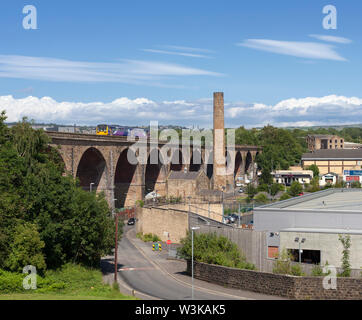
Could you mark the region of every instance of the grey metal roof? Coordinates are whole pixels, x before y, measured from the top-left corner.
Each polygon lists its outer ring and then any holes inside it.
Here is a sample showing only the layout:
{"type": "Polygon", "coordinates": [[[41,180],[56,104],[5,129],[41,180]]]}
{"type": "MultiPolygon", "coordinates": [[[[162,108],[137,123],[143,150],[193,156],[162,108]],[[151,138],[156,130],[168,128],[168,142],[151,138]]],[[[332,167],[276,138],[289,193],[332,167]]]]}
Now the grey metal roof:
{"type": "Polygon", "coordinates": [[[302,160],[306,160],[335,159],[350,159],[357,160],[362,159],[362,149],[321,149],[310,153],[306,153],[302,155],[302,160]]]}
{"type": "Polygon", "coordinates": [[[320,212],[347,212],[345,211],[354,212],[362,212],[362,189],[336,189],[332,188],[330,189],[306,195],[278,202],[260,207],[260,209],[274,209],[278,210],[282,209],[293,210],[305,210],[307,211],[312,210],[317,210],[320,212]]]}
{"type": "Polygon", "coordinates": [[[284,228],[286,229],[281,229],[280,232],[291,232],[310,233],[327,233],[346,234],[362,234],[362,230],[345,228],[341,229],[342,228],[337,229],[331,228],[284,228]]]}

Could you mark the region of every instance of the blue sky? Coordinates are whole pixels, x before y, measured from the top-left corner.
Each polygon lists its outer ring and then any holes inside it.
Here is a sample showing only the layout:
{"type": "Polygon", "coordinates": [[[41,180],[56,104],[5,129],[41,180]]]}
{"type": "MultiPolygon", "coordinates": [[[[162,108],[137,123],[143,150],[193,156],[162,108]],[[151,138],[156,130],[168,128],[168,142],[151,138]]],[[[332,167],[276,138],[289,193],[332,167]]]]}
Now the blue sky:
{"type": "Polygon", "coordinates": [[[359,116],[361,109],[361,57],[362,3],[358,1],[281,0],[231,1],[139,1],[31,0],[27,1],[3,0],[0,6],[0,107],[6,108],[10,121],[26,115],[39,121],[49,119],[57,122],[90,124],[113,120],[145,125],[152,118],[163,123],[206,126],[210,124],[212,91],[224,91],[226,103],[226,122],[231,126],[250,126],[271,123],[277,125],[298,124],[351,123],[362,122],[359,116]],[[323,17],[322,8],[329,3],[337,8],[337,30],[324,30],[322,24],[323,17]],[[22,25],[24,6],[30,4],[37,8],[38,30],[25,30],[22,25]],[[346,113],[345,117],[338,116],[341,110],[346,113]]]}

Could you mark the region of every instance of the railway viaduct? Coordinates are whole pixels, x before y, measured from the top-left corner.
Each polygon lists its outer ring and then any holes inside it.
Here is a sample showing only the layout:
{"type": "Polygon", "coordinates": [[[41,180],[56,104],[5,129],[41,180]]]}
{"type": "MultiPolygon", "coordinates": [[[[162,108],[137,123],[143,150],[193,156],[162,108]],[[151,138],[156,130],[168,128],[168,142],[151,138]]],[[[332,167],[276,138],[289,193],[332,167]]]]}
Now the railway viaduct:
{"type": "MultiPolygon", "coordinates": [[[[107,201],[111,207],[121,207],[134,205],[135,201],[142,199],[149,192],[155,190],[161,195],[165,195],[165,185],[168,174],[171,170],[178,171],[184,170],[193,171],[203,170],[210,180],[210,185],[212,189],[214,180],[213,149],[202,147],[197,149],[190,145],[189,157],[184,157],[181,144],[173,153],[171,163],[163,164],[160,150],[166,142],[158,141],[156,145],[149,140],[144,142],[147,152],[147,163],[134,165],[128,162],[127,153],[135,141],[128,141],[126,137],[105,136],[54,132],[46,132],[51,140],[50,146],[57,150],[64,163],[66,173],[70,174],[79,179],[81,185],[85,190],[104,191],[107,201]],[[157,164],[150,162],[151,153],[156,153],[157,164]],[[193,160],[201,158],[201,162],[193,160]]],[[[227,183],[233,186],[235,177],[246,174],[256,175],[255,157],[262,148],[254,146],[237,145],[231,155],[227,155],[231,160],[234,170],[227,178],[227,183]]]]}

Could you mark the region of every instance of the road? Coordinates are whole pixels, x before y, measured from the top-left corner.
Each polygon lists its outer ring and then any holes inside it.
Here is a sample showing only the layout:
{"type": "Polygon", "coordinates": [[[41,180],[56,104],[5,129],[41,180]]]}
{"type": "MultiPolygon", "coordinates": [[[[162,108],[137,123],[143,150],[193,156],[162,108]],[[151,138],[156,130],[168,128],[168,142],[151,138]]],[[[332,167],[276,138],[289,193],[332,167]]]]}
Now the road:
{"type": "MultiPolygon", "coordinates": [[[[191,294],[190,277],[184,275],[185,281],[178,279],[166,270],[160,265],[161,259],[166,264],[166,255],[158,255],[151,250],[150,244],[145,244],[140,240],[135,238],[135,230],[132,230],[133,226],[125,226],[124,231],[124,235],[118,246],[118,276],[128,287],[157,299],[174,300],[191,300],[191,294]]],[[[194,298],[198,300],[206,300],[259,299],[279,299],[279,298],[256,294],[257,293],[244,292],[234,289],[228,289],[195,279],[195,283],[194,298]]]]}

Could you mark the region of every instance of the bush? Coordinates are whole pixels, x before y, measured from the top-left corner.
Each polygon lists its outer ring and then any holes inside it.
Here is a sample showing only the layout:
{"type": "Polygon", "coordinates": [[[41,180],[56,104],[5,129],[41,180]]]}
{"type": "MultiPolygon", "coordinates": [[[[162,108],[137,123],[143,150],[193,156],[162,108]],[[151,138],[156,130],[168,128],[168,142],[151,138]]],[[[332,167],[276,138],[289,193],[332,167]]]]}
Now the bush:
{"type": "Polygon", "coordinates": [[[144,201],[142,200],[138,200],[135,202],[136,206],[138,206],[142,208],[144,205],[144,201]]]}
{"type": "Polygon", "coordinates": [[[291,185],[288,192],[289,192],[289,194],[293,197],[295,197],[303,191],[303,187],[298,181],[294,181],[291,185]]]}
{"type": "Polygon", "coordinates": [[[301,266],[298,264],[294,265],[291,268],[291,275],[298,276],[303,276],[305,275],[302,270],[301,266]]]}
{"type": "Polygon", "coordinates": [[[254,198],[255,202],[259,203],[263,203],[264,204],[269,202],[269,200],[267,196],[263,193],[260,193],[254,198]]]}
{"type": "Polygon", "coordinates": [[[291,196],[287,193],[283,193],[279,200],[281,201],[286,200],[291,198],[291,196]]]}
{"type": "MultiPolygon", "coordinates": [[[[27,275],[25,274],[0,270],[0,294],[16,293],[33,292],[33,290],[27,290],[23,288],[23,280],[27,275]]],[[[66,288],[66,284],[61,281],[57,281],[54,279],[50,279],[44,278],[37,274],[37,284],[36,282],[37,287],[36,292],[45,292],[56,291],[61,290],[66,288]]]]}
{"type": "MultiPolygon", "coordinates": [[[[326,273],[323,272],[323,267],[319,264],[317,264],[313,266],[311,274],[313,276],[325,276],[330,274],[331,272],[330,270],[326,273]]],[[[328,266],[328,262],[326,262],[325,266],[328,266]]]]}
{"type": "Polygon", "coordinates": [[[145,242],[159,242],[162,240],[156,235],[151,233],[145,234],[144,235],[141,233],[137,233],[136,237],[140,239],[145,242]]]}
{"type": "Polygon", "coordinates": [[[354,181],[351,183],[351,187],[354,188],[361,188],[361,183],[358,181],[354,181]]]}
{"type": "Polygon", "coordinates": [[[291,274],[291,255],[286,251],[288,250],[284,249],[282,251],[278,253],[277,259],[274,261],[273,272],[273,273],[278,274],[282,274],[286,275],[287,274],[291,274]]]}
{"type": "Polygon", "coordinates": [[[27,223],[20,223],[16,226],[13,243],[10,246],[10,254],[8,258],[5,263],[5,265],[9,270],[17,272],[22,272],[23,268],[28,265],[32,265],[35,266],[38,272],[42,273],[45,271],[46,267],[44,256],[42,250],[45,246],[44,242],[40,238],[39,233],[35,224],[27,223]]]}
{"type": "MultiPolygon", "coordinates": [[[[255,266],[252,264],[247,262],[244,256],[240,254],[239,250],[236,244],[231,242],[230,240],[225,237],[216,235],[216,233],[200,234],[194,233],[194,260],[205,263],[219,265],[236,268],[254,270],[255,266]]],[[[181,240],[182,247],[178,249],[178,255],[185,259],[191,259],[191,233],[188,231],[187,237],[181,240]]]]}

